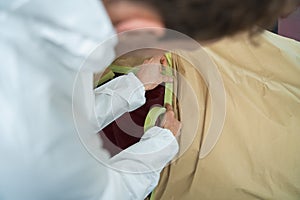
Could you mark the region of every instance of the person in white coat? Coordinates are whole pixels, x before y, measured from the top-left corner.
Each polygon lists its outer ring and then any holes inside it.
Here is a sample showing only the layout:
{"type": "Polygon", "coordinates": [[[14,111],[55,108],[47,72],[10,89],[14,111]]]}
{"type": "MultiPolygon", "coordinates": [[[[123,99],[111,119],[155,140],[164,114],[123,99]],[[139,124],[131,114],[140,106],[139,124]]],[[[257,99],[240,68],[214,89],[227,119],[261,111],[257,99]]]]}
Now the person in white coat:
{"type": "MultiPolygon", "coordinates": [[[[143,199],[151,192],[157,183],[161,169],[174,157],[178,150],[178,145],[172,132],[165,128],[177,126],[173,132],[179,131],[180,123],[171,118],[164,124],[164,128],[154,127],[148,130],[140,142],[110,159],[107,165],[97,161],[86,151],[79,138],[77,132],[83,133],[98,139],[90,115],[91,111],[95,110],[99,130],[124,112],[134,110],[145,103],[144,93],[149,81],[148,77],[141,74],[137,77],[133,74],[123,76],[96,90],[92,91],[92,73],[101,71],[112,62],[114,55],[114,47],[116,40],[98,48],[104,48],[96,61],[97,65],[79,70],[81,64],[91,51],[107,38],[115,33],[100,1],[92,0],[74,0],[54,1],[46,0],[42,1],[34,0],[6,0],[0,2],[0,55],[1,61],[0,72],[0,196],[1,200],[82,199],[143,199]],[[73,98],[74,80],[77,80],[75,87],[82,95],[73,98]],[[122,108],[121,112],[114,115],[109,114],[112,107],[116,111],[122,108]],[[129,173],[128,168],[133,170],[141,173],[129,173]],[[128,91],[136,91],[128,96],[128,91]]],[[[160,77],[158,83],[169,78],[160,77]]],[[[172,116],[172,111],[167,112],[172,116]]]]}

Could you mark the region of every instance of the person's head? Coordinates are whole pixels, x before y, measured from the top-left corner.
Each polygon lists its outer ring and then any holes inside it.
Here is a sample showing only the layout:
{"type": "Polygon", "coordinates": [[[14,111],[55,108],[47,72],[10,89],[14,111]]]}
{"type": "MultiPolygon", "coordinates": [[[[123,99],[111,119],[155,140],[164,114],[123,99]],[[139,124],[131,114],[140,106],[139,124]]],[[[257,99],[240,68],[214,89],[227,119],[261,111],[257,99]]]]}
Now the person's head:
{"type": "Polygon", "coordinates": [[[135,24],[139,28],[145,26],[151,26],[164,27],[184,33],[198,40],[207,40],[216,39],[243,31],[247,30],[251,33],[259,32],[259,27],[266,28],[273,25],[277,18],[283,13],[286,6],[290,2],[299,0],[142,0],[104,0],[109,14],[113,22],[116,27],[127,20],[139,19],[141,24],[132,22],[129,26],[125,23],[118,29],[122,31],[129,27],[134,28],[135,24]],[[149,21],[143,21],[144,18],[149,21]]]}

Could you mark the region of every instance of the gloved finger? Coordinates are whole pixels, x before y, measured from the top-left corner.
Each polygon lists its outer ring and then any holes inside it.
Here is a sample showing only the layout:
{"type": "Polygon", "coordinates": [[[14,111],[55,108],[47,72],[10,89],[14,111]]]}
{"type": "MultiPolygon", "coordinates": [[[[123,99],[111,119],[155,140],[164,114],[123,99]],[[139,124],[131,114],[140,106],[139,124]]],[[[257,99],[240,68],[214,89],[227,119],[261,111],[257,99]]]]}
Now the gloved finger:
{"type": "Polygon", "coordinates": [[[152,57],[153,61],[152,59],[153,63],[161,64],[160,59],[161,61],[161,56],[159,55],[154,56],[152,57]]]}
{"type": "Polygon", "coordinates": [[[168,103],[165,104],[166,111],[173,111],[173,107],[168,103]]]}
{"type": "Polygon", "coordinates": [[[169,118],[173,119],[174,118],[175,120],[175,114],[173,110],[170,110],[166,112],[166,114],[169,118]]]}
{"type": "Polygon", "coordinates": [[[163,66],[161,64],[159,68],[160,72],[161,74],[163,71],[163,66]]]}
{"type": "Polygon", "coordinates": [[[167,60],[165,56],[163,56],[160,58],[160,62],[162,65],[166,65],[167,64],[167,60]]]}
{"type": "Polygon", "coordinates": [[[175,119],[175,115],[173,111],[174,110],[168,110],[170,111],[165,111],[167,112],[163,115],[160,125],[161,127],[165,127],[168,122],[170,125],[170,121],[171,122],[175,119]]]}
{"type": "Polygon", "coordinates": [[[176,132],[175,136],[178,137],[181,135],[182,123],[180,122],[179,121],[177,129],[177,134],[176,132]]]}
{"type": "Polygon", "coordinates": [[[166,123],[167,119],[165,114],[164,113],[162,117],[159,125],[160,127],[164,127],[166,123]]]}
{"type": "Polygon", "coordinates": [[[169,76],[161,75],[161,82],[167,82],[168,83],[173,82],[173,77],[169,76]]]}
{"type": "Polygon", "coordinates": [[[153,58],[149,58],[149,59],[144,60],[143,64],[148,64],[152,62],[153,58]]]}
{"type": "Polygon", "coordinates": [[[174,112],[170,110],[166,112],[161,122],[161,127],[168,129],[172,132],[174,136],[175,136],[179,135],[180,131],[180,130],[182,126],[181,122],[176,119],[175,116],[174,112]]]}

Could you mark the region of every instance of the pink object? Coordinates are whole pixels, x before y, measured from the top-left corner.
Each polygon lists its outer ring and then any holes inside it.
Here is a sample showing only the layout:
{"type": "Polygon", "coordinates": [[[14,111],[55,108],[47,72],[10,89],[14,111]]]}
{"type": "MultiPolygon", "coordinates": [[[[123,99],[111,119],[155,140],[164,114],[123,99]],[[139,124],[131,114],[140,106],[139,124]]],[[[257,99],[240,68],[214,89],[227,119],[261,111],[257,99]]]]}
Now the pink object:
{"type": "Polygon", "coordinates": [[[164,34],[164,30],[161,28],[164,28],[164,26],[161,22],[149,19],[138,19],[134,18],[132,19],[124,20],[123,22],[119,23],[116,25],[116,29],[118,33],[122,32],[136,29],[149,28],[153,28],[153,30],[152,31],[159,36],[161,36],[164,34]],[[155,29],[156,28],[158,29],[155,29]]]}
{"type": "Polygon", "coordinates": [[[280,35],[294,39],[300,41],[300,7],[298,7],[296,11],[295,11],[286,18],[279,19],[278,27],[278,31],[279,35],[280,35]]]}

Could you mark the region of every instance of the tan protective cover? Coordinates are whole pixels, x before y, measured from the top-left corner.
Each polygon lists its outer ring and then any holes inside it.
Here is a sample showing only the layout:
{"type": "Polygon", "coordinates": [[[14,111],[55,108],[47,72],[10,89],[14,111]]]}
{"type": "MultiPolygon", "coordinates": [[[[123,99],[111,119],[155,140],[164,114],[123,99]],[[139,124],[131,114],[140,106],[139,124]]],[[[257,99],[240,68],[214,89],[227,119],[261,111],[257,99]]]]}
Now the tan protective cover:
{"type": "MultiPolygon", "coordinates": [[[[198,159],[201,146],[211,119],[211,99],[207,87],[200,74],[185,60],[174,56],[174,61],[180,71],[192,86],[198,101],[198,105],[191,103],[191,97],[190,90],[186,89],[188,84],[179,81],[178,89],[180,116],[183,126],[182,134],[179,139],[180,146],[187,144],[193,139],[192,145],[180,158],[164,169],[159,184],[154,193],[154,200],[192,200],[196,199],[213,200],[244,200],[261,199],[296,200],[300,199],[300,43],[279,36],[266,32],[254,40],[260,46],[255,46],[244,34],[230,39],[225,39],[204,48],[213,60],[221,74],[225,88],[226,96],[226,117],[222,133],[214,149],[203,159],[198,159]],[[194,118],[198,120],[197,134],[194,139],[192,133],[195,129],[194,118]],[[199,113],[195,113],[195,107],[199,108],[199,113]]],[[[203,58],[203,51],[193,52],[182,52],[180,54],[189,60],[196,57],[203,58]]]]}

